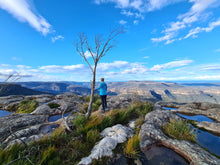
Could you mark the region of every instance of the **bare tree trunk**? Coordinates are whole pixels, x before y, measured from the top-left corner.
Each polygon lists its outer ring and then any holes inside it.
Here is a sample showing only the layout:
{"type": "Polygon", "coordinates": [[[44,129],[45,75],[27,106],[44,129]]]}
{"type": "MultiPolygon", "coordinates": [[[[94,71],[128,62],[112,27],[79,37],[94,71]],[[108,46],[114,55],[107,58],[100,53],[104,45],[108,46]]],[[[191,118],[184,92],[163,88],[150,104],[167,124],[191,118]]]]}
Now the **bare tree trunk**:
{"type": "Polygon", "coordinates": [[[92,111],[92,105],[94,97],[94,91],[96,80],[96,68],[97,64],[95,64],[93,75],[93,80],[91,86],[91,93],[89,105],[87,111],[86,116],[87,120],[90,116],[92,111]]]}

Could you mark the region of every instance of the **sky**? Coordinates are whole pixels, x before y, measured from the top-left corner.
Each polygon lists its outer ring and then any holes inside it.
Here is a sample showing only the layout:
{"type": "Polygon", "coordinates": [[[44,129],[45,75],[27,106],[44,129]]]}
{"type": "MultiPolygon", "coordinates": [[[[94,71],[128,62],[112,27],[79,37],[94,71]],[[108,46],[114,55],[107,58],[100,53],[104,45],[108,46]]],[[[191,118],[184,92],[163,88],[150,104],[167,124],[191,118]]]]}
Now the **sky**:
{"type": "MultiPolygon", "coordinates": [[[[220,0],[61,0],[0,0],[0,81],[4,81],[10,74],[19,75],[19,81],[88,81],[92,80],[92,73],[84,59],[76,52],[75,43],[77,42],[79,33],[85,33],[90,44],[94,45],[95,35],[102,35],[104,42],[113,28],[123,27],[126,32],[117,36],[115,39],[116,46],[112,49],[99,61],[97,71],[97,81],[102,77],[107,81],[125,81],[134,80],[147,81],[151,80],[156,81],[220,81],[220,0]]],[[[86,50],[88,60],[93,67],[92,59],[86,50]]]]}

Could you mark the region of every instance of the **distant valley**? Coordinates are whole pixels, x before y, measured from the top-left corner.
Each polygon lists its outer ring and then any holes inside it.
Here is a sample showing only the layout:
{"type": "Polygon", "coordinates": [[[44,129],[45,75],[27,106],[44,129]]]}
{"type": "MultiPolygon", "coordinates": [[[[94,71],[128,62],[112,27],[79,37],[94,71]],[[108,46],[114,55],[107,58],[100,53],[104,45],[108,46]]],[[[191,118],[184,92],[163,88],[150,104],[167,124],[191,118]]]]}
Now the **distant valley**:
{"type": "MultiPolygon", "coordinates": [[[[203,102],[220,103],[220,83],[181,83],[165,82],[143,81],[129,81],[127,82],[107,82],[108,86],[109,95],[121,95],[134,97],[138,95],[147,98],[145,99],[150,99],[173,102],[203,102]]],[[[69,92],[74,93],[85,96],[90,94],[90,82],[18,82],[21,86],[37,91],[45,92],[55,94],[57,94],[69,92]]],[[[97,83],[97,88],[100,83],[97,83]]]]}

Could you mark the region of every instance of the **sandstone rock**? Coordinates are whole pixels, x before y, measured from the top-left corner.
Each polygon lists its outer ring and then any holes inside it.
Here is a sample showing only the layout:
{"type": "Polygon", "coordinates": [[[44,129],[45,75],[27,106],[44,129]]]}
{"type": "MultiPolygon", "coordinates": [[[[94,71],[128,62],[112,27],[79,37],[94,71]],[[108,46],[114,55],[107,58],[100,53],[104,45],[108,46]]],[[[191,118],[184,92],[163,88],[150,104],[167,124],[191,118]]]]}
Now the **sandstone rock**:
{"type": "MultiPolygon", "coordinates": [[[[132,100],[131,99],[120,96],[107,96],[107,104],[108,108],[105,110],[108,111],[114,109],[124,109],[128,107],[129,106],[130,106],[132,100]]],[[[101,112],[102,108],[102,106],[101,104],[98,111],[101,112]]]]}
{"type": "Polygon", "coordinates": [[[9,132],[16,132],[20,130],[25,129],[32,126],[40,124],[47,122],[48,118],[48,116],[46,115],[40,115],[22,114],[13,114],[8,116],[0,118],[0,141],[1,143],[10,136],[11,133],[9,132]]]}
{"type": "Polygon", "coordinates": [[[209,131],[214,133],[215,134],[220,135],[220,123],[204,122],[206,121],[202,122],[198,122],[197,121],[196,126],[200,128],[204,128],[209,131]]]}
{"type": "Polygon", "coordinates": [[[101,136],[104,137],[99,143],[94,146],[92,150],[90,155],[88,157],[84,158],[80,161],[78,165],[87,165],[91,164],[93,159],[98,159],[103,157],[104,156],[113,157],[113,153],[112,150],[116,147],[118,143],[122,143],[126,141],[127,139],[133,135],[133,131],[131,128],[123,126],[119,124],[115,125],[115,126],[107,128],[101,132],[101,136]]]}
{"type": "Polygon", "coordinates": [[[32,126],[28,128],[24,129],[14,132],[13,133],[13,134],[8,137],[3,143],[6,144],[10,142],[11,141],[22,138],[23,137],[27,137],[32,135],[37,134],[40,132],[40,127],[43,125],[41,124],[33,126],[32,126]]]}
{"type": "Polygon", "coordinates": [[[24,98],[24,96],[8,96],[4,97],[0,97],[0,108],[3,109],[8,110],[4,107],[7,106],[12,103],[16,102],[17,103],[23,100],[24,98]]]}
{"type": "Polygon", "coordinates": [[[219,122],[220,122],[220,106],[219,104],[205,103],[188,103],[190,104],[183,105],[178,108],[178,112],[183,113],[194,115],[204,115],[210,118],[219,122]]]}
{"type": "Polygon", "coordinates": [[[147,147],[151,146],[154,143],[162,144],[164,146],[173,150],[182,156],[190,162],[194,164],[203,165],[216,165],[220,164],[220,159],[217,158],[212,155],[208,152],[206,151],[197,144],[192,143],[184,140],[178,140],[170,138],[164,134],[162,130],[161,131],[161,126],[163,125],[171,119],[179,120],[178,116],[169,111],[157,110],[147,114],[145,117],[145,122],[142,126],[139,134],[141,138],[140,145],[141,149],[143,150],[147,147]]]}
{"type": "Polygon", "coordinates": [[[51,114],[51,110],[49,106],[45,104],[42,105],[36,108],[36,110],[34,110],[31,114],[45,115],[50,115],[51,114]]]}

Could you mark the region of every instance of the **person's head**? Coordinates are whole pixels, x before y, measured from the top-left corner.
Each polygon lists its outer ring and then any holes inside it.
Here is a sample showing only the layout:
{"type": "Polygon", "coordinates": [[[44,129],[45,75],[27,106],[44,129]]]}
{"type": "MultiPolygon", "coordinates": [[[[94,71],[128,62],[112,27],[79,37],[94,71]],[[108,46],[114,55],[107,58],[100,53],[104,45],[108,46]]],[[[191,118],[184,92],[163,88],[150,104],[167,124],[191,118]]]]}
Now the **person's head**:
{"type": "Polygon", "coordinates": [[[104,82],[104,78],[101,78],[101,82],[104,82]]]}

